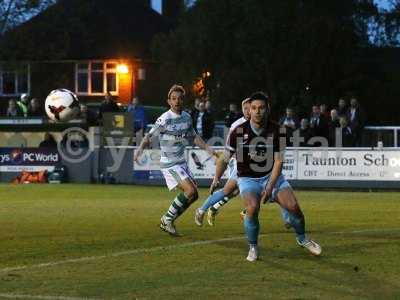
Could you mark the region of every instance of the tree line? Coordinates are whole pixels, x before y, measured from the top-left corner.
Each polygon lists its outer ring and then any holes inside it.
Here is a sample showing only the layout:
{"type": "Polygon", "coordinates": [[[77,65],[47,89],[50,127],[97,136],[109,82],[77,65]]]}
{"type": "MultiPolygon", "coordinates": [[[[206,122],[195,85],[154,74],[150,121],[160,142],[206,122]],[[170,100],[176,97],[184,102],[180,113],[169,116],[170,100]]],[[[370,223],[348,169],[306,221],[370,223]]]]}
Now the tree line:
{"type": "MultiPolygon", "coordinates": [[[[208,93],[214,101],[224,104],[238,102],[254,90],[262,89],[268,92],[274,100],[273,107],[275,111],[281,111],[288,105],[300,111],[308,110],[315,103],[335,104],[339,97],[357,96],[361,104],[370,112],[369,119],[375,123],[400,122],[400,118],[391,107],[397,107],[397,100],[400,95],[399,74],[395,59],[400,40],[400,0],[392,0],[389,10],[379,10],[373,0],[224,0],[183,1],[187,6],[183,12],[176,27],[167,34],[160,34],[153,40],[152,51],[153,58],[160,63],[160,89],[167,89],[172,82],[180,82],[188,86],[200,86],[203,93],[208,93]]],[[[0,39],[3,34],[60,0],[0,0],[0,39]]]]}
{"type": "Polygon", "coordinates": [[[184,12],[176,29],[167,34],[160,35],[153,41],[153,55],[161,64],[162,82],[166,87],[173,79],[191,87],[199,81],[203,83],[205,93],[209,93],[212,99],[221,103],[238,102],[254,90],[262,89],[271,94],[275,111],[281,111],[288,105],[300,111],[309,110],[312,104],[323,103],[333,106],[340,97],[356,96],[367,110],[372,112],[370,120],[379,123],[400,121],[386,106],[397,105],[396,98],[400,91],[396,80],[400,74],[388,72],[386,64],[391,63],[383,48],[397,46],[399,30],[398,21],[399,1],[394,1],[391,11],[380,12],[373,0],[331,0],[327,1],[311,0],[197,0],[194,5],[184,12]],[[377,101],[381,104],[378,108],[377,101]],[[379,41],[379,47],[375,44],[379,41]]]}

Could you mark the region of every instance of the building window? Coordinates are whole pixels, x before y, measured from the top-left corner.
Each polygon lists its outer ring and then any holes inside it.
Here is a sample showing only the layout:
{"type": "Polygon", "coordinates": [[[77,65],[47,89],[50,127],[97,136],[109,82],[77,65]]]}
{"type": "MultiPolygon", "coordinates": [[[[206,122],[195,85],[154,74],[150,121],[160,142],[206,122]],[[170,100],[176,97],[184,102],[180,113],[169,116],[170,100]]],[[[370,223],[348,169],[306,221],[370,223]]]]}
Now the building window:
{"type": "Polygon", "coordinates": [[[118,84],[117,67],[117,63],[112,62],[94,61],[89,62],[76,63],[75,84],[75,92],[79,95],[105,95],[109,91],[113,95],[118,95],[118,84]]]}
{"type": "Polygon", "coordinates": [[[30,87],[30,74],[29,65],[24,65],[17,67],[6,66],[0,65],[0,96],[18,96],[24,93],[29,93],[30,87]]]}

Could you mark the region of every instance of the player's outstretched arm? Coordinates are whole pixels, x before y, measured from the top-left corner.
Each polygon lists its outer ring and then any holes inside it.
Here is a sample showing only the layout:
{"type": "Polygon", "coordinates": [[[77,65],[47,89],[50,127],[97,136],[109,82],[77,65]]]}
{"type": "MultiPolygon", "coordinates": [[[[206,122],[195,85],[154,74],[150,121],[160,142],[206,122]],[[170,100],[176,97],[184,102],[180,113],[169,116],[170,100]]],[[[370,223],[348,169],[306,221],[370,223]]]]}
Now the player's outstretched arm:
{"type": "Polygon", "coordinates": [[[233,154],[229,151],[225,150],[222,156],[217,158],[216,166],[216,170],[213,181],[210,187],[210,194],[212,194],[217,187],[218,187],[220,179],[224,173],[228,165],[229,161],[233,154]]]}
{"type": "Polygon", "coordinates": [[[196,134],[195,138],[194,139],[194,144],[200,148],[201,149],[206,150],[209,154],[213,156],[217,156],[216,152],[198,135],[196,134]]]}
{"type": "Polygon", "coordinates": [[[165,130],[165,117],[161,116],[157,120],[154,125],[151,129],[145,136],[141,142],[138,149],[136,151],[135,150],[134,161],[138,161],[138,160],[142,153],[144,148],[148,147],[151,141],[152,137],[159,136],[159,134],[165,130]]]}
{"type": "Polygon", "coordinates": [[[150,145],[150,140],[151,138],[149,134],[147,134],[142,140],[138,148],[136,149],[134,157],[134,161],[136,161],[136,163],[143,152],[144,148],[148,147],[149,143],[150,145]]]}

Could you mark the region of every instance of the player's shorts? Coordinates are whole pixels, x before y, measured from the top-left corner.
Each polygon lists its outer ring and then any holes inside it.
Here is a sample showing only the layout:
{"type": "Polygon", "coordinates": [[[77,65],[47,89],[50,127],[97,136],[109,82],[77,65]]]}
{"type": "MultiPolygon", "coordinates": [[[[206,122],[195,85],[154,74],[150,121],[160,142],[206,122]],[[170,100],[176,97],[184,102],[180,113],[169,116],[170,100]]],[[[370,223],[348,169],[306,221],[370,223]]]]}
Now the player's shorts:
{"type": "MultiPolygon", "coordinates": [[[[271,175],[267,175],[267,176],[259,178],[241,177],[238,178],[238,184],[240,192],[242,196],[247,193],[253,193],[260,197],[261,197],[263,190],[264,192],[265,187],[268,183],[271,175]]],[[[267,202],[275,202],[278,192],[291,187],[289,183],[282,174],[280,175],[273,189],[271,198],[267,202]]]]}
{"type": "Polygon", "coordinates": [[[228,181],[231,180],[237,181],[238,180],[237,169],[237,163],[236,159],[232,159],[229,161],[228,170],[228,177],[229,175],[228,181]]]}
{"type": "Polygon", "coordinates": [[[162,173],[166,181],[167,186],[170,191],[176,188],[180,183],[186,179],[190,179],[194,184],[195,182],[193,175],[189,169],[186,163],[182,163],[166,168],[161,168],[162,173]]]}

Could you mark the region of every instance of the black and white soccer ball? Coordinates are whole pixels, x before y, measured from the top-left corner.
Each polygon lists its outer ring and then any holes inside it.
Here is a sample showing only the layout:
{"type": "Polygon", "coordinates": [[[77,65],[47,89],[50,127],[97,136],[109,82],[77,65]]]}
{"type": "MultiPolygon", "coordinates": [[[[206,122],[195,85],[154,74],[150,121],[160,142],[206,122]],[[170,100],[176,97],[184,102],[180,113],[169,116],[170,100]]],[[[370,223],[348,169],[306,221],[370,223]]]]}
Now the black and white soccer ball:
{"type": "Polygon", "coordinates": [[[80,111],[79,101],[77,96],[72,92],[66,89],[57,89],[50,92],[45,101],[45,109],[47,114],[50,119],[56,122],[66,122],[77,117],[80,111]]]}

